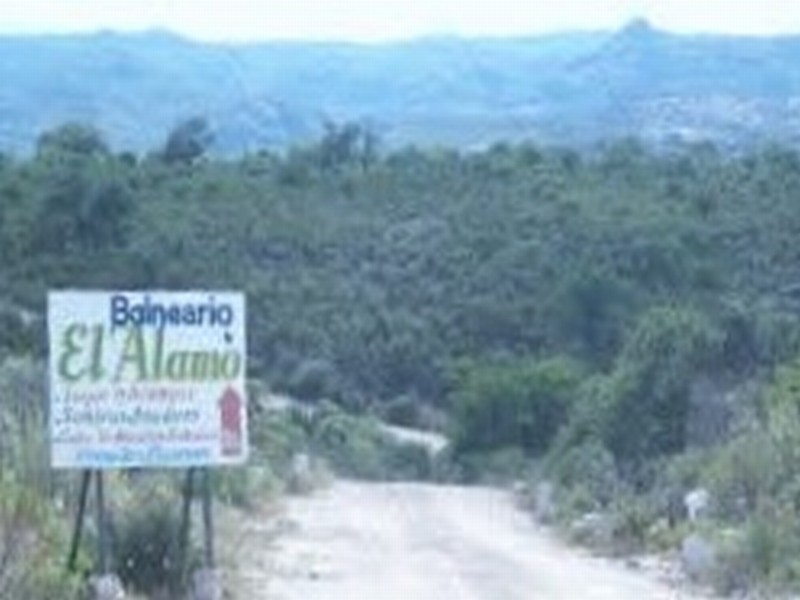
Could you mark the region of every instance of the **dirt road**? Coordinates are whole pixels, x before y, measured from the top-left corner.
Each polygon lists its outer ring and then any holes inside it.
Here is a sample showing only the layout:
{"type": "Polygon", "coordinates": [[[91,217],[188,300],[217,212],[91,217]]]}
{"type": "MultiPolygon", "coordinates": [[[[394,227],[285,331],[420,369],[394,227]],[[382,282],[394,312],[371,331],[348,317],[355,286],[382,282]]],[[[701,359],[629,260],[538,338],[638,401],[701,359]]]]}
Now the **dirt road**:
{"type": "Polygon", "coordinates": [[[496,490],[430,486],[418,484],[368,484],[340,483],[311,497],[290,501],[286,517],[288,525],[268,549],[257,549],[258,528],[254,524],[256,537],[242,543],[240,568],[249,573],[242,596],[254,600],[634,600],[690,599],[695,597],[675,591],[619,564],[591,557],[566,547],[532,524],[530,518],[515,509],[508,496],[496,490]]]}

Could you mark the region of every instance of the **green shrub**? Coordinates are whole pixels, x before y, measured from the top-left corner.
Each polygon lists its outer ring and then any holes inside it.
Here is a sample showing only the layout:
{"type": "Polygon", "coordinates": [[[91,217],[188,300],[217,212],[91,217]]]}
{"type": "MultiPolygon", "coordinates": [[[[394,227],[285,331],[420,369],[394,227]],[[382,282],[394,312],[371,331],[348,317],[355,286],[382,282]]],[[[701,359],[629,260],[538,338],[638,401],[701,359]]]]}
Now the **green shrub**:
{"type": "Polygon", "coordinates": [[[324,399],[333,399],[339,396],[340,388],[339,375],[334,364],[324,359],[314,359],[301,361],[292,373],[287,390],[291,396],[302,400],[317,401],[324,399]]]}
{"type": "Polygon", "coordinates": [[[384,448],[386,472],[390,478],[401,480],[427,480],[432,478],[434,474],[434,462],[428,447],[417,444],[386,441],[384,448]]]}
{"type": "Polygon", "coordinates": [[[45,410],[45,371],[43,364],[26,359],[7,359],[0,364],[0,598],[12,598],[16,600],[70,600],[79,596],[82,586],[79,576],[68,576],[64,570],[68,540],[68,528],[51,501],[51,495],[57,492],[62,495],[65,478],[55,478],[50,468],[45,410]]]}
{"type": "Polygon", "coordinates": [[[739,436],[711,452],[702,473],[702,481],[711,490],[717,512],[723,518],[738,520],[755,510],[762,499],[776,493],[779,487],[786,483],[775,443],[769,433],[760,429],[756,429],[739,436]]]}
{"type": "Polygon", "coordinates": [[[718,448],[713,450],[705,450],[695,449],[673,456],[662,462],[661,473],[657,485],[663,489],[690,490],[700,485],[709,464],[718,448]]]}
{"type": "Polygon", "coordinates": [[[282,485],[266,463],[260,466],[245,466],[217,469],[213,470],[213,492],[215,497],[224,503],[242,508],[254,508],[260,500],[276,493],[280,490],[282,485]]]}
{"type": "Polygon", "coordinates": [[[427,449],[421,446],[399,442],[383,431],[373,418],[351,415],[331,403],[323,403],[315,414],[310,429],[310,449],[313,455],[326,461],[335,472],[345,476],[371,480],[404,479],[424,479],[433,475],[433,464],[427,449]]]}
{"type": "Polygon", "coordinates": [[[359,478],[374,479],[382,478],[385,473],[380,457],[381,436],[376,426],[369,421],[351,416],[332,406],[328,406],[318,417],[314,427],[313,440],[315,454],[324,457],[335,471],[341,474],[359,478]]]}
{"type": "Polygon", "coordinates": [[[760,509],[750,520],[746,528],[745,540],[748,562],[759,580],[765,581],[769,585],[784,589],[800,581],[797,558],[800,553],[800,533],[796,517],[790,509],[775,507],[760,509]]]}
{"type": "Polygon", "coordinates": [[[705,315],[689,308],[668,306],[651,308],[640,317],[618,358],[614,372],[593,388],[589,388],[590,396],[584,401],[603,407],[604,413],[599,421],[601,438],[629,477],[636,477],[642,464],[650,459],[679,452],[685,448],[688,412],[689,386],[694,376],[704,370],[713,368],[719,356],[721,341],[720,333],[705,315]]]}
{"type": "Polygon", "coordinates": [[[35,491],[7,478],[0,480],[0,597],[16,600],[77,600],[81,596],[83,583],[79,575],[70,575],[65,572],[64,564],[67,554],[68,535],[66,526],[55,513],[51,505],[35,491]]]}
{"type": "Polygon", "coordinates": [[[180,510],[181,502],[175,486],[165,477],[141,478],[131,487],[130,493],[124,504],[116,507],[113,525],[114,553],[117,562],[116,570],[126,587],[147,594],[167,589],[176,594],[185,579],[180,567],[178,542],[181,528],[180,510]]]}
{"type": "Polygon", "coordinates": [[[453,425],[453,446],[456,453],[488,452],[504,448],[516,447],[535,456],[545,452],[566,420],[579,378],[579,371],[574,362],[564,358],[554,358],[544,361],[522,360],[510,363],[492,364],[462,364],[456,373],[452,401],[454,406],[453,425]]]}
{"type": "Polygon", "coordinates": [[[726,596],[735,595],[741,595],[749,592],[758,584],[751,557],[752,551],[748,549],[748,540],[745,531],[741,529],[732,529],[723,532],[718,536],[720,541],[716,544],[717,558],[717,564],[710,583],[717,592],[726,596]]]}
{"type": "Polygon", "coordinates": [[[719,591],[727,594],[756,590],[759,597],[774,597],[795,589],[800,582],[800,532],[794,514],[773,506],[759,509],[741,528],[724,530],[717,533],[718,564],[713,583],[719,591]]]}
{"type": "Polygon", "coordinates": [[[25,359],[11,359],[0,364],[0,472],[7,471],[13,472],[15,479],[30,488],[36,489],[44,496],[52,491],[53,474],[49,464],[49,444],[47,434],[45,382],[46,372],[43,364],[25,359]]]}
{"type": "Polygon", "coordinates": [[[397,397],[385,404],[382,408],[383,417],[388,423],[399,426],[416,428],[420,426],[422,419],[420,401],[409,395],[404,395],[397,397]]]}
{"type": "Polygon", "coordinates": [[[284,412],[264,412],[253,415],[250,421],[252,454],[250,462],[257,467],[266,467],[279,480],[285,480],[290,476],[292,459],[299,452],[308,452],[311,444],[313,420],[296,411],[284,412]]]}
{"type": "Polygon", "coordinates": [[[480,482],[494,484],[500,484],[519,479],[525,479],[532,466],[532,462],[519,447],[500,448],[489,452],[477,452],[459,456],[457,462],[459,469],[460,480],[467,482],[480,482]]]}
{"type": "Polygon", "coordinates": [[[589,488],[579,483],[567,488],[557,488],[557,520],[562,523],[569,523],[576,517],[595,511],[601,507],[597,499],[589,488]]]}
{"type": "Polygon", "coordinates": [[[564,447],[558,444],[554,448],[547,456],[545,462],[545,474],[562,488],[568,489],[580,486],[593,500],[593,504],[600,506],[607,506],[617,493],[619,484],[616,472],[616,467],[612,454],[598,441],[589,440],[581,444],[573,447],[564,447]]]}
{"type": "Polygon", "coordinates": [[[623,495],[615,499],[613,508],[614,520],[614,526],[613,530],[615,553],[627,554],[644,551],[648,545],[650,532],[657,519],[656,513],[653,506],[645,497],[638,495],[623,495]]]}

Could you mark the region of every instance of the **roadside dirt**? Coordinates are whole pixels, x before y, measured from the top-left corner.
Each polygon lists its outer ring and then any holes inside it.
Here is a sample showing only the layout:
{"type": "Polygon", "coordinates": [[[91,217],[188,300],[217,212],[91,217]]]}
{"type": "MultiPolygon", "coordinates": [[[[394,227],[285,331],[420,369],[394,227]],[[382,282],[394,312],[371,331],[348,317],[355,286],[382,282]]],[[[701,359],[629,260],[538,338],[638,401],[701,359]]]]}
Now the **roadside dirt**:
{"type": "Polygon", "coordinates": [[[497,490],[413,484],[368,484],[341,482],[310,497],[291,500],[282,515],[239,523],[233,572],[237,600],[694,600],[700,597],[673,588],[649,575],[610,561],[588,556],[564,545],[534,525],[529,517],[516,509],[507,494],[497,490]]]}

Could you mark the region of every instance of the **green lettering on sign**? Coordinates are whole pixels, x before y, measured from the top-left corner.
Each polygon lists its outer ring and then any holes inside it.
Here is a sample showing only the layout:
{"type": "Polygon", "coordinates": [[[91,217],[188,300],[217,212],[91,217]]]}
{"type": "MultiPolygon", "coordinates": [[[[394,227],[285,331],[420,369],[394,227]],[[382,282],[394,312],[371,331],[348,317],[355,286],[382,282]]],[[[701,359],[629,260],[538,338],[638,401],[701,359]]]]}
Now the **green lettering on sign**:
{"type": "Polygon", "coordinates": [[[116,371],[115,380],[118,381],[122,380],[128,369],[132,369],[135,374],[132,379],[140,381],[144,381],[148,379],[145,342],[142,330],[138,328],[130,328],[124,343],[116,371]]]}
{"type": "Polygon", "coordinates": [[[76,382],[83,378],[87,372],[85,365],[81,368],[74,362],[79,361],[83,352],[82,341],[85,337],[87,333],[87,327],[82,324],[73,324],[65,329],[62,340],[62,352],[58,364],[58,372],[61,378],[70,382],[76,382]]]}

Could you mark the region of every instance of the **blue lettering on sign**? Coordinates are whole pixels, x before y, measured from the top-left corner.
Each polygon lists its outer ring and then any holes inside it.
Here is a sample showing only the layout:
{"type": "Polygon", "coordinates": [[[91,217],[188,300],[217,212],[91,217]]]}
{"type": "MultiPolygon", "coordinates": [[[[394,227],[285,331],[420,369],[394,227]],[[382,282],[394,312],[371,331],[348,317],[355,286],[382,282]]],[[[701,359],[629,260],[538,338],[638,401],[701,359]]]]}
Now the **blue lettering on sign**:
{"type": "Polygon", "coordinates": [[[210,295],[205,302],[193,303],[164,303],[153,301],[149,295],[144,295],[140,301],[132,301],[126,294],[113,294],[110,301],[110,321],[113,328],[130,326],[164,328],[169,326],[230,327],[235,319],[235,311],[229,303],[217,303],[214,296],[210,295]]]}
{"type": "Polygon", "coordinates": [[[178,446],[169,447],[154,445],[148,448],[125,446],[113,448],[85,448],[77,452],[77,464],[86,466],[88,468],[116,468],[157,466],[170,467],[199,466],[209,464],[212,458],[210,450],[202,447],[178,446]]]}

